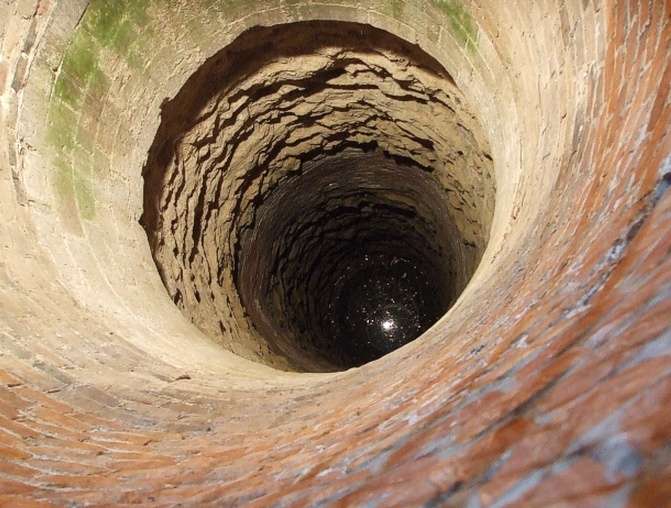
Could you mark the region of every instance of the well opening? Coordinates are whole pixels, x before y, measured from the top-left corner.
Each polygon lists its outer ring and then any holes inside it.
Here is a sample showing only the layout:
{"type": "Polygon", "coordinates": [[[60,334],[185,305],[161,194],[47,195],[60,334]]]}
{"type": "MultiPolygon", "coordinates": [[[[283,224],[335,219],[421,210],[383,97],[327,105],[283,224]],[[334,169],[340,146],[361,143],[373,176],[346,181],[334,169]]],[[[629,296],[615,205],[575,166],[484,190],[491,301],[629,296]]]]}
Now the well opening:
{"type": "Polygon", "coordinates": [[[417,338],[449,309],[471,278],[487,244],[494,206],[493,162],[483,131],[448,72],[418,47],[384,31],[356,23],[314,21],[251,29],[201,66],[175,98],[164,104],[161,124],[145,167],[145,201],[142,221],[165,286],[178,307],[208,335],[241,356],[285,370],[325,372],[363,365],[417,338]]]}

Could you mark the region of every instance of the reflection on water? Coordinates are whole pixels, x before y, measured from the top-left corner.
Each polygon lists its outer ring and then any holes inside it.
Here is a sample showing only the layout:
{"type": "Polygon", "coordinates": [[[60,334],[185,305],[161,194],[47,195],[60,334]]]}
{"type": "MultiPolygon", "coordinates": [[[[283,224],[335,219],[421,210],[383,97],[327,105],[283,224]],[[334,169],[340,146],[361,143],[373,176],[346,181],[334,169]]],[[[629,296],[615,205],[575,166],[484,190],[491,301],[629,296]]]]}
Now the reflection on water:
{"type": "Polygon", "coordinates": [[[380,357],[415,339],[430,327],[446,311],[447,303],[440,290],[441,281],[436,279],[434,270],[425,263],[412,259],[384,253],[368,254],[350,257],[338,282],[332,322],[334,333],[343,348],[349,352],[359,365],[380,357]]]}

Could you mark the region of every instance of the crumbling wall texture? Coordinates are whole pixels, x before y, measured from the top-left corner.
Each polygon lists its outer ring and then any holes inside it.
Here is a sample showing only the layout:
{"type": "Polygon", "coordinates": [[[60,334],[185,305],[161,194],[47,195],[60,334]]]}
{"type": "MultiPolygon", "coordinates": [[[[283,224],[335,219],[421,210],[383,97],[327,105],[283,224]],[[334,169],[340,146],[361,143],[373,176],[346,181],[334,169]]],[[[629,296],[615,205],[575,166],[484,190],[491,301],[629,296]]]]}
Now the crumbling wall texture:
{"type": "Polygon", "coordinates": [[[0,505],[33,506],[137,503],[252,506],[328,504],[386,506],[465,504],[488,506],[574,504],[602,506],[663,506],[671,497],[671,169],[671,8],[666,1],[331,0],[173,0],[1,0],[0,5],[0,351],[0,505]],[[496,205],[489,242],[474,278],[451,311],[419,340],[365,367],[334,374],[301,374],[279,371],[239,356],[207,338],[175,308],[157,272],[140,219],[143,212],[143,167],[160,122],[161,105],[174,97],[196,68],[249,27],[318,19],[367,23],[417,44],[447,69],[488,136],[496,182],[496,205]]]}

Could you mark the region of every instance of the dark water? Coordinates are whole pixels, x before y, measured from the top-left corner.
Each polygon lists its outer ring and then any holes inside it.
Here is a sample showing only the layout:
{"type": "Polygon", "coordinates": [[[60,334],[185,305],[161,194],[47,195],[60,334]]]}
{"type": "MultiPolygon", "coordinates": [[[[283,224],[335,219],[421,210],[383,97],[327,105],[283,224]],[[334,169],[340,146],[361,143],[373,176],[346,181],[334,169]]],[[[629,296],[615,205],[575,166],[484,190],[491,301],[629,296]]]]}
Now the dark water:
{"type": "Polygon", "coordinates": [[[439,278],[431,268],[407,257],[378,253],[355,256],[347,264],[336,288],[333,323],[337,342],[353,365],[361,365],[384,355],[415,339],[436,322],[446,309],[447,305],[440,290],[441,286],[439,278]]]}

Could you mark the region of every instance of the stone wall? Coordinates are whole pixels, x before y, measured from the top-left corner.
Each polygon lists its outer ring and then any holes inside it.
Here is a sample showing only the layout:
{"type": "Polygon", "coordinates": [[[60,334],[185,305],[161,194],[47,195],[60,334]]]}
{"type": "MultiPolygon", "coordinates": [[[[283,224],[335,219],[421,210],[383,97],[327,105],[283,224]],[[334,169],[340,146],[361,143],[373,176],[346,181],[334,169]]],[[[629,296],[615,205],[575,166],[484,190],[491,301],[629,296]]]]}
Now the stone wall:
{"type": "Polygon", "coordinates": [[[661,506],[670,498],[671,288],[671,9],[666,1],[382,0],[170,0],[0,0],[0,266],[0,504],[11,506],[118,504],[312,505],[319,504],[398,506],[444,504],[482,506],[576,504],[610,506],[661,506]],[[161,112],[199,67],[249,28],[315,20],[368,24],[417,45],[446,69],[487,139],[497,190],[489,240],[473,278],[451,310],[420,339],[362,368],[321,375],[282,371],[259,362],[242,343],[225,346],[205,335],[175,307],[158,273],[141,219],[144,209],[143,170],[161,122],[161,112]]]}

